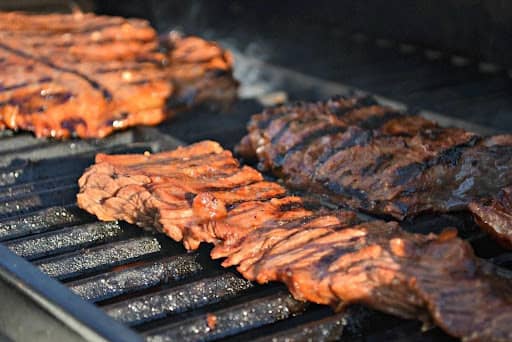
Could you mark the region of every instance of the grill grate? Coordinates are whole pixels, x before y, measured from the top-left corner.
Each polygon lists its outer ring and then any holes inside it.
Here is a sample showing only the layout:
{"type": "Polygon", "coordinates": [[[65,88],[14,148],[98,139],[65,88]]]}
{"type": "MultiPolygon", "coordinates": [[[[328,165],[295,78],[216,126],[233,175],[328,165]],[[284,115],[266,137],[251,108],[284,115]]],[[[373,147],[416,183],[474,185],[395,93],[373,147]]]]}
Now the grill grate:
{"type": "MultiPolygon", "coordinates": [[[[194,253],[187,253],[181,245],[160,234],[154,234],[125,223],[101,223],[75,206],[76,181],[86,167],[92,163],[96,152],[123,153],[150,151],[154,152],[176,146],[177,142],[151,129],[144,128],[116,134],[100,142],[75,141],[62,143],[37,140],[26,135],[3,135],[0,141],[0,242],[18,255],[28,260],[41,271],[63,283],[66,287],[86,301],[93,303],[111,317],[133,330],[148,341],[185,340],[241,340],[245,339],[282,341],[331,340],[412,340],[425,341],[452,340],[438,329],[432,329],[424,334],[417,322],[406,321],[357,306],[350,307],[346,312],[335,314],[327,307],[299,302],[293,299],[283,286],[276,284],[261,286],[246,281],[232,269],[224,269],[209,257],[209,246],[204,246],[194,253]]],[[[500,249],[480,231],[458,217],[447,216],[436,223],[463,226],[463,236],[471,241],[478,254],[504,267],[511,267],[512,255],[500,249]]],[[[235,135],[218,132],[219,120],[226,120],[228,130],[236,130],[241,136],[247,115],[218,117],[210,115],[216,121],[214,134],[208,131],[210,125],[204,124],[204,131],[195,133],[196,139],[225,136],[231,143],[235,135]]],[[[322,87],[306,80],[300,84],[307,88],[326,92],[318,97],[326,97],[331,92],[344,93],[343,89],[329,84],[322,87]]],[[[431,227],[433,222],[426,220],[410,226],[421,231],[422,227],[431,227]]],[[[244,113],[258,111],[244,101],[242,108],[244,113]]],[[[184,121],[175,124],[176,129],[183,128],[184,121]]],[[[189,122],[189,131],[193,130],[196,122],[189,122]]],[[[282,76],[283,82],[293,83],[282,76]]]]}

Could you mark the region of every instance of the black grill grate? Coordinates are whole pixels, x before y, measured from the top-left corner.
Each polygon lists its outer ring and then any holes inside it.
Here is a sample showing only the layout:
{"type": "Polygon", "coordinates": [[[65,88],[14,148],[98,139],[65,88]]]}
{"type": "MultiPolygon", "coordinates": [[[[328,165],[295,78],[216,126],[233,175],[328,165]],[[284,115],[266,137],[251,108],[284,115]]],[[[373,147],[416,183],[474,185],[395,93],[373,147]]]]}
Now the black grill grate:
{"type": "MultiPolygon", "coordinates": [[[[155,152],[176,146],[178,142],[153,130],[144,128],[118,134],[99,142],[75,141],[63,143],[37,140],[24,134],[14,135],[4,134],[0,142],[0,241],[13,252],[26,259],[46,274],[58,280],[84,300],[95,304],[111,317],[133,330],[148,341],[185,340],[241,340],[245,339],[282,341],[355,340],[416,340],[420,341],[451,340],[438,329],[432,329],[424,334],[418,322],[406,321],[357,306],[337,315],[327,307],[300,302],[293,299],[282,285],[275,284],[260,286],[246,281],[232,269],[225,269],[209,258],[209,246],[204,246],[194,253],[187,253],[182,246],[159,234],[152,234],[129,224],[101,222],[75,207],[76,181],[86,167],[91,164],[97,152],[121,153],[151,151],[155,152]]],[[[463,227],[464,237],[469,239],[480,254],[505,267],[511,267],[512,254],[507,254],[474,227],[463,227]]],[[[196,132],[196,139],[209,137],[233,139],[233,135],[219,132],[220,121],[225,120],[228,131],[236,128],[241,136],[247,115],[218,117],[210,114],[212,120],[217,120],[212,135],[206,123],[203,132],[196,132]]],[[[339,92],[344,89],[326,85],[316,85],[305,79],[303,92],[312,89],[339,92]]],[[[447,216],[441,224],[467,225],[463,219],[447,216]]],[[[420,230],[424,226],[431,226],[432,222],[426,220],[421,224],[411,225],[420,230]]],[[[241,102],[243,113],[258,111],[247,108],[248,102],[241,102]]],[[[191,132],[197,120],[190,120],[188,128],[191,132]]],[[[174,127],[183,127],[184,122],[180,120],[174,127]]],[[[5,307],[1,310],[14,310],[5,307]]]]}

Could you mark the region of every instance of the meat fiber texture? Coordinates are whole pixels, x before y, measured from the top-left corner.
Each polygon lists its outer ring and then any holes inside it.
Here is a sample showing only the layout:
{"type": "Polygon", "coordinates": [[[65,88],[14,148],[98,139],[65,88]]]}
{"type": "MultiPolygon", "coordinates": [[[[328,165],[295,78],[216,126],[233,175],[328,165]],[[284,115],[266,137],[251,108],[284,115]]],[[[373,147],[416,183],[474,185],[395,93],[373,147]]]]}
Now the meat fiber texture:
{"type": "Polygon", "coordinates": [[[80,13],[38,15],[15,12],[0,12],[0,128],[32,131],[39,137],[66,138],[72,136],[83,138],[102,138],[117,130],[137,125],[155,125],[170,117],[178,111],[203,103],[214,105],[228,106],[236,97],[237,83],[232,76],[233,59],[230,53],[214,43],[195,37],[181,37],[173,33],[160,39],[147,21],[80,13]]]}
{"type": "Polygon", "coordinates": [[[289,196],[281,185],[267,181],[255,169],[240,165],[232,155],[215,142],[206,141],[167,152],[139,155],[98,155],[95,162],[79,180],[78,205],[103,220],[124,220],[148,229],[155,229],[184,244],[187,249],[196,249],[202,241],[215,244],[211,254],[213,258],[225,258],[223,266],[235,266],[245,278],[261,283],[283,281],[297,299],[328,305],[339,311],[351,303],[362,303],[379,310],[402,317],[419,319],[428,324],[434,323],[451,335],[469,341],[508,341],[512,339],[512,285],[509,278],[500,277],[495,268],[475,257],[469,244],[458,238],[455,229],[447,229],[439,235],[426,235],[407,233],[397,223],[380,220],[361,221],[353,212],[343,210],[332,212],[307,210],[300,197],[289,196]]]}
{"type": "Polygon", "coordinates": [[[481,225],[487,231],[506,247],[512,247],[512,208],[509,201],[512,183],[512,135],[485,137],[457,128],[446,128],[419,116],[400,113],[379,104],[370,97],[338,97],[326,101],[311,103],[299,103],[267,109],[263,113],[254,115],[248,125],[248,134],[238,146],[238,152],[245,158],[259,159],[261,170],[270,170],[284,179],[290,187],[329,196],[336,201],[372,214],[388,216],[400,220],[426,213],[442,213],[469,210],[481,225]]]}

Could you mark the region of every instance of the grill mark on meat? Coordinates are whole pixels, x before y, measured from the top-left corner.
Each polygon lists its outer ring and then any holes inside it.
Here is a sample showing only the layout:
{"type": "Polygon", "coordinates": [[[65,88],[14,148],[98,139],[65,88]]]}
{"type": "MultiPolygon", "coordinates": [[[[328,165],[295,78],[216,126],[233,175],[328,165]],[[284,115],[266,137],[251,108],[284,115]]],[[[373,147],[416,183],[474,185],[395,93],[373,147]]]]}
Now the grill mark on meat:
{"type": "Polygon", "coordinates": [[[319,156],[317,164],[315,168],[314,174],[316,174],[316,169],[320,167],[325,163],[329,161],[332,156],[341,151],[355,146],[363,146],[369,143],[373,139],[374,135],[372,131],[355,130],[355,134],[351,135],[348,140],[343,140],[340,145],[333,148],[329,149],[321,155],[319,156]]]}
{"type": "MultiPolygon", "coordinates": [[[[74,33],[93,33],[99,31],[101,31],[108,28],[117,27],[123,22],[119,21],[116,21],[118,22],[107,23],[99,25],[88,27],[84,26],[79,28],[81,29],[77,31],[76,30],[72,30],[69,32],[74,33]]],[[[37,31],[23,30],[23,32],[26,32],[30,34],[36,34],[38,35],[52,37],[55,33],[55,31],[43,32],[45,31],[37,31]]],[[[0,23],[0,28],[6,30],[11,29],[8,27],[3,27],[0,23]]],[[[67,31],[69,30],[65,30],[63,31],[67,31]]]]}
{"type": "Polygon", "coordinates": [[[139,66],[135,65],[125,65],[127,66],[109,68],[101,67],[94,70],[94,73],[99,74],[116,73],[126,71],[128,70],[133,71],[140,71],[145,69],[144,66],[140,65],[139,66]]]}
{"type": "Polygon", "coordinates": [[[462,155],[464,149],[475,146],[481,139],[479,136],[472,136],[467,142],[450,147],[440,152],[437,156],[428,159],[422,162],[416,162],[400,167],[395,171],[396,177],[392,182],[393,186],[398,186],[406,184],[409,181],[413,179],[429,168],[437,165],[442,164],[452,167],[457,166],[458,163],[462,155]]]}
{"type": "MultiPolygon", "coordinates": [[[[339,117],[341,117],[355,110],[356,110],[372,106],[377,104],[375,100],[370,96],[348,99],[341,96],[336,96],[331,101],[326,104],[318,103],[317,105],[324,107],[331,113],[339,117]]],[[[260,129],[266,129],[272,121],[286,116],[290,113],[289,109],[291,108],[293,112],[303,113],[308,111],[312,105],[305,102],[297,101],[288,107],[284,105],[280,105],[267,109],[266,113],[266,119],[262,119],[258,120],[257,127],[260,129]]]]}
{"type": "Polygon", "coordinates": [[[44,83],[48,83],[52,81],[52,77],[43,77],[41,78],[35,82],[23,82],[7,86],[3,85],[0,82],[0,93],[14,90],[23,88],[28,86],[44,84],[44,83]]]}
{"type": "MultiPolygon", "coordinates": [[[[368,198],[366,194],[361,190],[355,189],[349,186],[344,186],[338,183],[334,182],[329,182],[329,181],[325,183],[324,182],[324,187],[334,193],[349,198],[353,197],[356,198],[363,203],[367,203],[368,202],[368,198]]],[[[366,207],[369,205],[364,205],[362,206],[366,207]]]]}
{"type": "Polygon", "coordinates": [[[96,81],[81,73],[75,70],[69,68],[56,65],[50,61],[41,59],[34,56],[29,55],[22,51],[13,48],[5,44],[0,42],[0,48],[1,48],[22,58],[30,60],[38,63],[43,64],[53,69],[63,72],[69,73],[74,75],[84,80],[94,89],[101,93],[105,101],[110,102],[112,99],[112,95],[110,91],[102,85],[96,81]]]}
{"type": "Polygon", "coordinates": [[[341,117],[355,110],[376,105],[378,105],[374,98],[370,96],[354,97],[353,100],[342,96],[334,96],[331,100],[327,102],[327,104],[329,111],[339,117],[341,117]],[[346,103],[348,99],[348,102],[353,101],[354,103],[350,105],[339,106],[340,102],[346,103]]]}
{"type": "Polygon", "coordinates": [[[292,146],[287,150],[283,153],[278,154],[274,159],[275,167],[280,168],[285,162],[286,164],[287,157],[297,152],[301,151],[305,149],[316,139],[323,136],[337,133],[341,130],[337,127],[328,127],[326,128],[322,128],[315,131],[310,132],[309,134],[302,138],[301,142],[298,143],[292,146]]]}
{"type": "Polygon", "coordinates": [[[389,153],[385,153],[379,156],[378,156],[374,164],[369,165],[365,167],[361,170],[361,175],[364,177],[371,176],[375,174],[380,170],[384,169],[392,161],[394,156],[389,153]]]}
{"type": "MultiPolygon", "coordinates": [[[[308,300],[338,308],[354,303],[362,303],[391,314],[435,323],[451,335],[459,338],[489,341],[512,338],[509,327],[512,322],[512,294],[510,290],[510,279],[498,276],[496,270],[488,268],[475,257],[469,245],[458,238],[452,229],[439,234],[422,235],[405,232],[396,223],[377,220],[362,222],[350,211],[312,212],[304,208],[301,198],[289,196],[279,184],[266,181],[253,169],[239,166],[230,153],[224,153],[218,144],[206,141],[172,151],[146,156],[135,155],[97,156],[95,165],[91,166],[79,180],[80,192],[77,198],[78,205],[104,220],[124,219],[146,228],[154,228],[183,243],[187,249],[196,249],[201,242],[215,243],[211,254],[213,258],[225,257],[222,266],[235,266],[248,279],[260,282],[283,281],[297,299],[308,300]],[[232,165],[247,181],[240,179],[234,183],[221,176],[226,170],[210,166],[213,157],[226,160],[218,165],[232,165]],[[201,157],[210,170],[199,177],[190,177],[201,167],[201,157]],[[226,190],[210,191],[211,187],[224,183],[226,190]],[[173,170],[164,177],[160,176],[163,169],[173,170]],[[269,198],[273,192],[279,194],[280,198],[269,198]]],[[[502,194],[500,206],[511,206],[510,192],[502,194]]]]}
{"type": "Polygon", "coordinates": [[[42,94],[39,90],[21,97],[14,97],[6,101],[0,102],[0,108],[8,105],[17,106],[20,112],[26,114],[37,113],[41,113],[45,111],[48,106],[51,106],[65,103],[72,98],[73,94],[66,92],[44,93],[42,94]]]}
{"type": "MultiPolygon", "coordinates": [[[[292,123],[296,124],[302,121],[303,125],[302,127],[304,131],[308,125],[313,125],[317,119],[311,115],[302,115],[296,118],[292,115],[289,115],[286,123],[271,139],[271,144],[278,144],[283,135],[289,131],[292,123]]],[[[371,129],[379,127],[388,121],[402,115],[391,110],[383,115],[370,115],[366,117],[358,123],[362,128],[371,129]]],[[[337,109],[334,114],[338,117],[343,120],[343,116],[345,116],[363,109],[367,109],[375,105],[370,101],[365,101],[363,97],[363,101],[358,102],[352,107],[345,107],[343,110],[337,109]]],[[[308,144],[312,140],[317,137],[334,133],[343,132],[347,128],[345,125],[341,126],[339,124],[331,128],[325,128],[325,133],[320,132],[311,132],[310,135],[305,136],[306,141],[302,142],[301,146],[298,146],[297,149],[308,144]]],[[[348,124],[355,124],[351,119],[348,124]]],[[[288,148],[290,149],[294,149],[295,145],[288,148]]],[[[281,120],[285,115],[281,116],[278,116],[281,120]]]]}

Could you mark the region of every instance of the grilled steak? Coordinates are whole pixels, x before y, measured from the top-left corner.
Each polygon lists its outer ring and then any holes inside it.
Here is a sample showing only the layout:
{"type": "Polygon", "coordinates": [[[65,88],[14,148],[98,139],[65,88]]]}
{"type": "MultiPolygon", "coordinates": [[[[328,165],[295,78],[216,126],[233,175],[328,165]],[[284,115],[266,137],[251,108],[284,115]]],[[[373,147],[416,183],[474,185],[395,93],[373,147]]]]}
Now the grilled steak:
{"type": "Polygon", "coordinates": [[[509,326],[512,322],[512,289],[509,279],[500,277],[492,267],[475,257],[469,245],[457,237],[454,229],[439,234],[422,235],[405,232],[396,223],[379,220],[364,222],[348,211],[329,212],[308,210],[299,197],[287,195],[285,189],[277,183],[265,181],[260,173],[247,166],[241,167],[228,151],[223,150],[217,143],[206,141],[172,151],[150,155],[98,155],[95,162],[79,180],[80,192],[77,197],[79,206],[103,220],[125,220],[146,228],[155,228],[177,241],[182,240],[188,249],[196,249],[201,242],[213,242],[212,258],[226,257],[223,266],[235,266],[248,279],[264,283],[277,280],[286,283],[296,298],[329,305],[338,309],[355,302],[363,303],[380,310],[406,318],[416,318],[437,324],[450,334],[467,340],[504,341],[512,338],[509,326]]]}
{"type": "Polygon", "coordinates": [[[136,125],[156,125],[172,115],[177,110],[201,103],[229,104],[235,97],[237,84],[232,77],[232,59],[230,54],[215,44],[195,37],[182,38],[176,35],[165,36],[161,44],[154,30],[143,20],[85,14],[61,15],[31,15],[20,13],[0,13],[0,128],[31,130],[39,137],[48,136],[62,138],[74,135],[84,138],[103,137],[116,130],[136,125]]]}
{"type": "Polygon", "coordinates": [[[264,181],[260,173],[249,167],[240,167],[229,151],[224,150],[216,143],[207,141],[173,151],[149,156],[136,155],[114,156],[99,154],[96,158],[96,165],[86,171],[79,181],[81,191],[78,195],[78,204],[84,209],[94,214],[103,220],[114,220],[121,219],[149,229],[156,228],[178,241],[182,240],[188,249],[196,249],[200,242],[216,242],[219,237],[212,229],[229,231],[231,222],[236,226],[232,230],[241,233],[263,221],[281,215],[293,217],[301,217],[309,212],[303,208],[299,198],[285,195],[285,189],[276,183],[264,181]],[[222,224],[208,226],[208,221],[224,219],[222,224]],[[240,227],[239,222],[247,222],[247,227],[240,227]]]}
{"type": "Polygon", "coordinates": [[[346,215],[319,215],[305,220],[298,220],[282,225],[273,222],[251,232],[235,246],[228,248],[216,247],[211,254],[215,257],[229,256],[222,264],[226,266],[239,265],[238,269],[245,278],[263,283],[277,280],[285,283],[296,298],[337,307],[359,302],[388,313],[407,318],[418,318],[426,322],[432,321],[453,336],[473,341],[508,341],[512,336],[508,324],[512,323],[512,290],[510,282],[496,275],[488,265],[484,265],[475,257],[469,245],[457,237],[455,230],[448,230],[439,235],[424,235],[405,233],[395,222],[373,221],[356,224],[347,223],[346,215]],[[489,309],[476,311],[477,306],[489,309]]]}
{"type": "Polygon", "coordinates": [[[239,153],[246,158],[259,158],[261,169],[269,169],[283,178],[292,187],[325,194],[350,206],[376,215],[389,215],[399,220],[425,213],[467,210],[472,211],[485,228],[506,246],[512,246],[512,213],[509,206],[501,204],[501,191],[512,184],[512,136],[497,136],[485,138],[458,128],[444,128],[419,116],[402,114],[380,105],[370,98],[343,98],[339,97],[323,102],[291,105],[274,108],[253,116],[248,126],[249,133],[242,141],[238,148],[239,153]]]}

